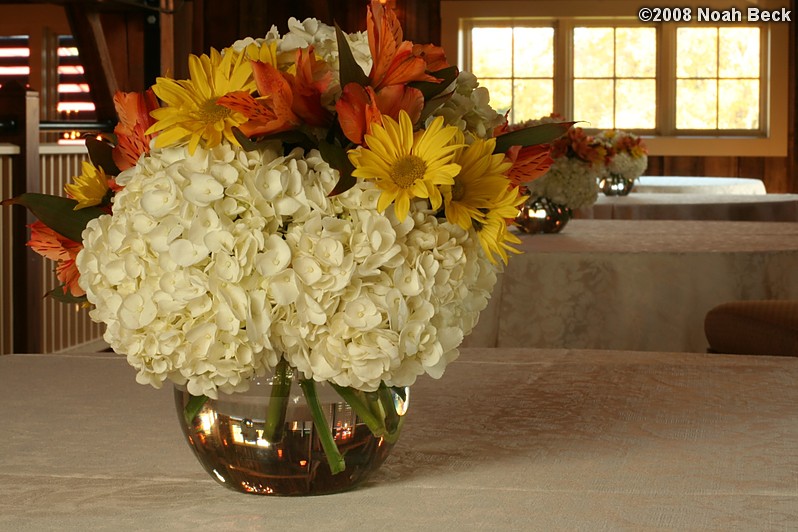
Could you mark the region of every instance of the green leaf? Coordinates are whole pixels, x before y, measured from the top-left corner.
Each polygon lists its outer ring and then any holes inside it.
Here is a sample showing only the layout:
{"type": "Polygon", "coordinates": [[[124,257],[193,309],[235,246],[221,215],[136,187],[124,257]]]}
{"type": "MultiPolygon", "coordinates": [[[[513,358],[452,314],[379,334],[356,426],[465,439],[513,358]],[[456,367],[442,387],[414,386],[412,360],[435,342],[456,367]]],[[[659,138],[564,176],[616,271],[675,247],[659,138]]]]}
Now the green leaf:
{"type": "Polygon", "coordinates": [[[561,122],[559,123],[546,123],[510,132],[496,137],[496,147],[493,153],[504,153],[512,146],[520,146],[524,147],[549,143],[566,133],[575,122],[561,122]]]}
{"type": "Polygon", "coordinates": [[[46,296],[48,296],[59,302],[70,304],[81,304],[87,302],[87,298],[85,295],[77,297],[72,295],[69,291],[64,292],[64,284],[58,287],[48,292],[47,292],[46,296]]]}
{"type": "Polygon", "coordinates": [[[339,26],[335,22],[335,27],[339,58],[339,65],[340,85],[343,89],[348,83],[354,82],[364,86],[369,86],[369,79],[362,69],[356,61],[344,33],[339,26]]]}
{"type": "Polygon", "coordinates": [[[98,207],[89,207],[77,210],[73,208],[79,203],[72,199],[62,197],[36,193],[24,193],[19,196],[0,202],[3,205],[21,205],[29,209],[40,221],[53,230],[67,238],[79,243],[82,242],[82,233],[89,221],[107,213],[98,207]]]}
{"type": "Polygon", "coordinates": [[[208,397],[204,395],[198,396],[190,395],[190,398],[184,409],[183,415],[187,425],[191,426],[193,420],[198,414],[208,399],[208,397]]]}
{"type": "Polygon", "coordinates": [[[114,176],[119,175],[120,171],[113,159],[112,153],[113,147],[109,142],[97,138],[95,135],[85,137],[85,142],[91,162],[97,167],[102,168],[105,173],[110,176],[114,176]]]}
{"type": "Polygon", "coordinates": [[[430,99],[442,93],[458,76],[459,72],[456,66],[452,66],[430,73],[430,75],[443,80],[440,82],[429,82],[421,81],[408,83],[408,86],[415,88],[421,91],[424,97],[425,101],[430,99]]]}
{"type": "Polygon", "coordinates": [[[234,127],[232,130],[234,136],[241,146],[247,151],[256,151],[262,149],[272,142],[279,141],[286,145],[299,146],[307,151],[316,147],[315,142],[304,133],[298,130],[290,130],[261,137],[254,141],[248,137],[238,128],[234,127]]]}
{"type": "Polygon", "coordinates": [[[349,159],[347,155],[346,150],[336,143],[332,143],[325,141],[320,141],[318,146],[321,156],[330,166],[339,171],[340,177],[334,188],[327,196],[331,197],[346,191],[353,187],[358,182],[352,174],[354,167],[349,159]]]}

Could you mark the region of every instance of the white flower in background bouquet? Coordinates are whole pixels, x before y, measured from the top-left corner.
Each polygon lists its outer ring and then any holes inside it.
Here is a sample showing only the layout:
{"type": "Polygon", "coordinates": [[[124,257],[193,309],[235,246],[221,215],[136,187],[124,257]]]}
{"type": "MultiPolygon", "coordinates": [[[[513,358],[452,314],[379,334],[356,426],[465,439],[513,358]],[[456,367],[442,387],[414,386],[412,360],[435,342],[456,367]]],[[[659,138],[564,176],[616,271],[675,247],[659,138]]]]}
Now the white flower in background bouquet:
{"type": "Polygon", "coordinates": [[[635,180],[645,172],[648,162],[647,149],[643,141],[635,134],[619,130],[605,130],[595,137],[606,147],[608,153],[605,174],[600,177],[600,185],[605,192],[615,184],[615,188],[627,192],[631,190],[635,180]]]}
{"type": "MultiPolygon", "coordinates": [[[[440,47],[406,42],[394,13],[374,0],[369,9],[368,32],[348,35],[316,20],[289,21],[289,32],[281,37],[274,28],[263,38],[241,40],[223,51],[189,58],[190,80],[159,79],[147,94],[117,94],[115,101],[121,119],[110,142],[87,140],[93,161],[67,190],[71,199],[28,194],[12,201],[30,207],[50,232],[39,234],[39,250],[58,261],[64,282],[59,298],[91,303],[90,317],[107,325],[104,339],[137,370],[137,382],[160,388],[166,380],[184,386],[197,400],[189,403],[196,412],[208,398],[247,390],[253,378],[271,372],[300,374],[304,390],[315,382],[330,382],[355,409],[383,400],[382,389],[409,386],[423,373],[439,379],[486,304],[501,266],[520,240],[507,230],[525,197],[519,182],[536,171],[521,149],[548,145],[571,125],[552,123],[502,134],[503,119],[489,106],[489,96],[473,76],[448,65],[440,47]],[[59,245],[70,253],[51,253],[59,245]]],[[[343,457],[332,457],[331,469],[344,470],[343,457]]],[[[563,187],[568,202],[584,194],[563,187]]],[[[374,432],[386,431],[384,419],[378,419],[374,432]]]]}
{"type": "MultiPolygon", "coordinates": [[[[597,177],[602,173],[606,154],[604,147],[580,128],[573,128],[552,143],[551,157],[554,161],[546,174],[526,186],[531,197],[543,197],[554,203],[571,210],[589,206],[596,202],[598,192],[597,177]]],[[[561,122],[563,118],[554,114],[540,119],[524,122],[521,126],[528,127],[532,125],[561,122]]]]}

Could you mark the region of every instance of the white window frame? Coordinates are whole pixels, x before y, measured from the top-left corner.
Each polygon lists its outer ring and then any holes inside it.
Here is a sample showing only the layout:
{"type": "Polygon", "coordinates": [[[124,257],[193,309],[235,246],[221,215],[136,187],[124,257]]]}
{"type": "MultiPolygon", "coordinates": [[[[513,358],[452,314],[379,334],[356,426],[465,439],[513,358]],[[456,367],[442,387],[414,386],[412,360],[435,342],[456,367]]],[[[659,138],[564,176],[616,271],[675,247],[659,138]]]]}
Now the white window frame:
{"type": "MultiPolygon", "coordinates": [[[[760,104],[764,111],[759,133],[747,135],[715,135],[706,131],[683,132],[679,135],[644,135],[651,156],[766,156],[787,157],[788,137],[788,65],[789,23],[768,23],[763,25],[761,56],[761,93],[760,104]]],[[[524,22],[578,25],[582,22],[596,23],[603,19],[610,25],[620,23],[638,24],[637,13],[641,7],[651,7],[648,2],[635,0],[616,0],[604,2],[594,2],[581,0],[529,1],[500,0],[486,1],[462,0],[441,0],[442,44],[448,55],[449,62],[463,69],[467,63],[464,37],[476,18],[481,21],[493,19],[500,25],[517,22],[520,26],[524,22]]],[[[563,88],[554,92],[554,111],[569,117],[572,86],[571,73],[566,71],[570,61],[557,60],[572,52],[570,45],[555,37],[555,85],[563,88]]],[[[678,23],[661,23],[657,26],[660,32],[659,69],[675,69],[675,34],[678,23]]],[[[675,77],[669,78],[659,90],[663,100],[658,102],[658,124],[666,131],[673,127],[674,116],[661,102],[675,101],[675,77]]],[[[688,0],[681,2],[664,1],[657,3],[658,7],[691,7],[694,19],[699,6],[725,11],[731,7],[726,0],[707,0],[699,2],[688,0]]],[[[772,10],[790,4],[774,0],[760,0],[755,7],[772,10]]],[[[751,4],[743,2],[737,8],[744,12],[751,4]]],[[[690,26],[700,26],[694,20],[690,26]]]]}

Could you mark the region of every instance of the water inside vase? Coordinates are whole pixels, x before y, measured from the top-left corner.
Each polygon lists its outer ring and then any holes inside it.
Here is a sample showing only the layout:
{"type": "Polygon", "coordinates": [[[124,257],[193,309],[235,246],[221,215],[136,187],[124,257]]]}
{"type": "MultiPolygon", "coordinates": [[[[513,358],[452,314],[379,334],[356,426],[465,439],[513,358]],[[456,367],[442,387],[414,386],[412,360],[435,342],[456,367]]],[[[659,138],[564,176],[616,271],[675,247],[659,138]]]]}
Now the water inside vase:
{"type": "MultiPolygon", "coordinates": [[[[220,396],[219,400],[208,400],[189,425],[185,422],[182,413],[191,396],[187,392],[175,387],[175,402],[183,431],[198,460],[210,475],[221,484],[233,490],[264,495],[309,495],[331,493],[348,490],[361,483],[384,462],[393,446],[382,438],[374,436],[366,425],[354,413],[348,404],[341,399],[322,398],[322,407],[335,441],[346,462],[346,468],[342,473],[332,474],[312,420],[311,412],[301,393],[293,393],[289,398],[285,421],[277,430],[271,441],[266,437],[266,416],[269,394],[254,395],[250,394],[220,396]]],[[[405,408],[398,396],[397,410],[405,408]]]]}

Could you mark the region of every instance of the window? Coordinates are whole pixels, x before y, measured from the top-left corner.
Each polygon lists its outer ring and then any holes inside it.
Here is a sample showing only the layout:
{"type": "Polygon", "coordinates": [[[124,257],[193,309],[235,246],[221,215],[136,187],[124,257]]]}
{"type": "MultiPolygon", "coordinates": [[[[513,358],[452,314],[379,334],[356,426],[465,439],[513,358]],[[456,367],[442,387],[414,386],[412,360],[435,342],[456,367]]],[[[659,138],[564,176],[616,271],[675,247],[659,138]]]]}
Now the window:
{"type": "Polygon", "coordinates": [[[758,130],[761,122],[760,93],[760,27],[679,27],[676,32],[677,55],[676,68],[676,128],[682,130],[696,129],[707,130],[758,130]]]}
{"type": "Polygon", "coordinates": [[[442,0],[442,43],[447,50],[458,49],[457,66],[473,72],[491,92],[491,103],[500,111],[510,110],[509,120],[516,123],[553,112],[584,122],[587,129],[626,129],[645,136],[652,155],[717,155],[731,153],[758,156],[786,156],[787,147],[787,121],[785,113],[776,111],[787,107],[787,74],[788,24],[741,23],[708,25],[700,22],[647,24],[637,20],[637,2],[517,2],[497,0],[491,2],[442,0]]]}
{"type": "Polygon", "coordinates": [[[519,122],[552,113],[554,95],[554,30],[550,27],[474,27],[471,34],[472,50],[472,72],[479,78],[482,85],[488,88],[494,108],[503,114],[510,110],[510,122],[519,122]]]}
{"type": "Polygon", "coordinates": [[[84,69],[80,62],[78,50],[71,35],[59,35],[58,40],[57,56],[58,60],[57,69],[58,79],[57,92],[58,96],[57,109],[59,120],[92,120],[96,119],[95,110],[95,105],[91,99],[89,87],[84,78],[84,69]]]}
{"type": "Polygon", "coordinates": [[[594,129],[640,129],[650,130],[656,128],[656,65],[657,51],[656,30],[652,28],[628,27],[573,27],[573,117],[586,117],[594,129]]]}
{"type": "Polygon", "coordinates": [[[29,61],[30,53],[27,35],[14,35],[10,36],[0,36],[0,86],[8,82],[13,80],[24,86],[28,85],[29,81],[30,71],[29,61]]]}

